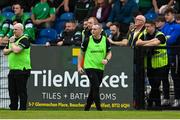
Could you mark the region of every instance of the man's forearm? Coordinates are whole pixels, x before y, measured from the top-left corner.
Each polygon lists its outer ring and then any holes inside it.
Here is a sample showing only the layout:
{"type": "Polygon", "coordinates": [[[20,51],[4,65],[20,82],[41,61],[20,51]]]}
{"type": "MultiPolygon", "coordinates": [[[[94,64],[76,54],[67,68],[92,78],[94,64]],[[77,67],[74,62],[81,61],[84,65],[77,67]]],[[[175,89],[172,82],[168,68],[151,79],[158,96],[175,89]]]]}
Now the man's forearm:
{"type": "Polygon", "coordinates": [[[84,56],[84,52],[81,51],[80,55],[78,57],[78,67],[82,67],[81,64],[84,56]]]}
{"type": "Polygon", "coordinates": [[[6,48],[4,49],[3,50],[3,54],[6,55],[7,55],[12,52],[12,49],[6,48]]]}
{"type": "Polygon", "coordinates": [[[106,58],[109,62],[112,57],[112,53],[113,52],[109,51],[106,56],[106,58]]]}

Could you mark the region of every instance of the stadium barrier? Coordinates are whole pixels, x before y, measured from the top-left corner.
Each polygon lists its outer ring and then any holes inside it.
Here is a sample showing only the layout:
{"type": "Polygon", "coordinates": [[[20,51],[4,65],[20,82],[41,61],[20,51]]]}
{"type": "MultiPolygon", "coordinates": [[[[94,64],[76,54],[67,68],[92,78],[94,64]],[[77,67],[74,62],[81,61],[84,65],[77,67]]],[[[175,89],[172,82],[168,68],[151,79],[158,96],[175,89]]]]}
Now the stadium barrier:
{"type": "MultiPolygon", "coordinates": [[[[138,47],[134,48],[134,76],[134,91],[133,91],[135,98],[134,96],[134,101],[136,101],[136,103],[135,108],[140,109],[154,109],[160,110],[169,109],[174,110],[180,109],[180,105],[176,106],[173,106],[175,98],[174,87],[173,75],[171,74],[175,73],[176,75],[176,79],[180,81],[180,55],[179,50],[180,52],[180,48],[179,46],[176,46],[172,47],[138,47]],[[154,82],[155,80],[160,81],[160,86],[155,90],[160,90],[160,105],[155,105],[159,103],[154,101],[158,101],[158,99],[152,98],[154,99],[151,107],[150,105],[149,107],[150,93],[152,91],[152,87],[150,84],[156,85],[159,84],[159,83],[150,83],[150,77],[154,74],[160,76],[157,78],[153,78],[154,82]],[[167,50],[167,53],[159,54],[161,50],[167,50]],[[169,86],[163,82],[166,77],[168,82],[169,86]],[[153,63],[154,65],[159,67],[155,69],[152,69],[153,63]],[[164,60],[158,61],[161,56],[164,60]],[[158,68],[158,70],[161,70],[159,74],[156,73],[158,68]],[[169,99],[165,98],[165,96],[168,96],[167,93],[169,94],[169,99]],[[164,104],[164,102],[163,102],[165,99],[169,101],[164,104]],[[166,66],[162,68],[165,70],[162,70],[161,65],[166,66]],[[167,58],[167,62],[164,57],[165,55],[167,58]],[[154,63],[152,61],[153,56],[154,58],[154,63]],[[154,73],[152,73],[153,70],[154,73]]],[[[180,88],[177,88],[177,90],[180,89],[180,88]]],[[[151,95],[154,96],[154,95],[155,94],[151,95]]]]}
{"type": "MultiPolygon", "coordinates": [[[[89,82],[87,76],[84,74],[80,75],[77,71],[77,57],[80,52],[80,48],[74,47],[67,47],[65,46],[61,47],[55,46],[51,47],[39,46],[32,46],[31,50],[32,68],[31,74],[30,78],[28,82],[28,108],[61,108],[83,108],[87,98],[89,87],[89,82]]],[[[144,64],[144,58],[147,54],[147,48],[139,48],[119,47],[113,46],[112,49],[113,56],[111,60],[106,67],[102,84],[100,90],[100,96],[102,103],[102,108],[109,110],[122,110],[143,109],[147,109],[147,99],[151,88],[147,81],[146,70],[144,64]]],[[[3,55],[1,49],[0,64],[1,62],[0,87],[0,108],[8,108],[9,103],[7,75],[8,73],[7,61],[7,57],[3,55]]],[[[174,98],[173,87],[172,81],[169,76],[169,79],[171,84],[170,95],[171,100],[175,99],[174,98]]],[[[168,107],[162,109],[172,109],[169,105],[168,107]]],[[[160,89],[162,92],[162,84],[160,89]]],[[[91,107],[95,108],[95,104],[91,107]]]]}

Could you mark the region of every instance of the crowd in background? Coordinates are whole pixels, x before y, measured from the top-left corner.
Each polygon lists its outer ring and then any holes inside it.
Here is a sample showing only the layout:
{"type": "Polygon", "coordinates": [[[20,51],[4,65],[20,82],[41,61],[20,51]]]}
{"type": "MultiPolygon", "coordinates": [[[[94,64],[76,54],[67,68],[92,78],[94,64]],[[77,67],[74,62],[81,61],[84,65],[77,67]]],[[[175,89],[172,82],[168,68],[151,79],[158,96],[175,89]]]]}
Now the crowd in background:
{"type": "MultiPolygon", "coordinates": [[[[23,24],[25,28],[25,34],[30,38],[32,43],[37,44],[43,44],[51,42],[55,45],[54,43],[58,43],[58,41],[63,41],[64,39],[68,40],[66,44],[65,40],[64,44],[60,43],[57,45],[81,45],[75,42],[83,41],[82,40],[83,35],[82,32],[84,30],[87,28],[82,25],[85,24],[89,17],[95,17],[99,23],[103,25],[104,32],[109,36],[111,33],[111,29],[114,24],[115,28],[120,32],[121,38],[116,41],[120,41],[128,38],[128,34],[127,34],[130,30],[134,28],[134,18],[140,14],[145,15],[146,19],[155,20],[159,15],[163,15],[166,9],[170,7],[176,10],[176,14],[178,14],[180,10],[179,9],[179,2],[175,0],[162,0],[164,1],[158,0],[41,0],[37,1],[33,0],[29,1],[30,0],[2,0],[0,3],[0,8],[1,12],[0,19],[0,27],[1,25],[0,34],[0,40],[1,44],[7,44],[8,40],[13,34],[13,24],[19,22],[23,24]],[[40,36],[42,29],[46,28],[50,28],[54,29],[57,33],[57,37],[52,38],[55,40],[50,39],[42,41],[38,41],[41,36],[40,36]],[[60,20],[62,15],[68,13],[72,13],[72,18],[68,20],[60,20]],[[65,37],[70,36],[72,37],[65,37]]],[[[111,41],[112,44],[115,41],[111,41]]],[[[128,43],[129,45],[132,43],[128,43]]]]}

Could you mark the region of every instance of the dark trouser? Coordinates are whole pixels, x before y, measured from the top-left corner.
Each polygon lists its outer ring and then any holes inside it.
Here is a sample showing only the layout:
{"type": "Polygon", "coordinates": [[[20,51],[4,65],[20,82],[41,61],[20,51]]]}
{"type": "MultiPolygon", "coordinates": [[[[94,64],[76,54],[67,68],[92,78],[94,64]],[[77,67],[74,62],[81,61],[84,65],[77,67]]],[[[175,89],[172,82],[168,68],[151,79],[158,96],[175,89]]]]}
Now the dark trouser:
{"type": "Polygon", "coordinates": [[[22,70],[24,71],[18,70],[10,70],[9,74],[8,75],[8,87],[10,99],[10,103],[11,102],[9,106],[11,110],[17,110],[18,108],[18,99],[20,99],[20,108],[18,109],[22,110],[26,110],[27,108],[26,109],[27,101],[27,81],[30,75],[30,70],[22,70]]]}
{"type": "Polygon", "coordinates": [[[180,56],[176,55],[174,57],[170,58],[170,62],[171,74],[174,84],[174,89],[175,99],[180,99],[180,56]]]}
{"type": "Polygon", "coordinates": [[[85,109],[88,110],[89,110],[91,106],[93,103],[94,101],[95,103],[97,111],[98,110],[99,110],[101,109],[100,102],[99,87],[102,81],[103,76],[103,72],[102,70],[92,69],[87,69],[85,70],[88,77],[90,81],[90,90],[89,95],[87,99],[87,103],[85,109]]]}
{"type": "Polygon", "coordinates": [[[149,96],[148,105],[151,106],[152,106],[152,104],[154,101],[156,106],[160,106],[161,105],[160,98],[160,91],[159,86],[160,88],[161,81],[161,79],[163,83],[163,87],[164,97],[165,95],[166,99],[169,99],[169,86],[168,75],[168,71],[167,66],[163,67],[154,69],[148,69],[147,73],[148,79],[149,77],[149,82],[151,86],[151,91],[149,96]]]}
{"type": "Polygon", "coordinates": [[[164,99],[169,99],[170,98],[169,93],[170,85],[168,76],[169,74],[169,70],[168,66],[164,66],[166,67],[161,68],[162,70],[160,74],[161,74],[162,78],[161,80],[162,80],[163,91],[164,99]],[[164,73],[163,74],[163,72],[164,72],[164,73]]]}

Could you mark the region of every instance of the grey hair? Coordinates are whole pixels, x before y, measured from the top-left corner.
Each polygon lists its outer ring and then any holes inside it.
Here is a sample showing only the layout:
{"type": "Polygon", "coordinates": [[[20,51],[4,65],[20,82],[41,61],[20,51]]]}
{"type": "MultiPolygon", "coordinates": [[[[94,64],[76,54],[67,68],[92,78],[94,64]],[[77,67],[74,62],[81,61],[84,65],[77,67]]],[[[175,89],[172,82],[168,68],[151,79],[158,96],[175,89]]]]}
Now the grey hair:
{"type": "Polygon", "coordinates": [[[93,25],[98,25],[100,29],[103,29],[103,27],[101,23],[96,23],[93,25]]]}
{"type": "Polygon", "coordinates": [[[18,26],[20,29],[24,31],[24,28],[23,24],[19,23],[17,23],[13,26],[18,26]]]}

